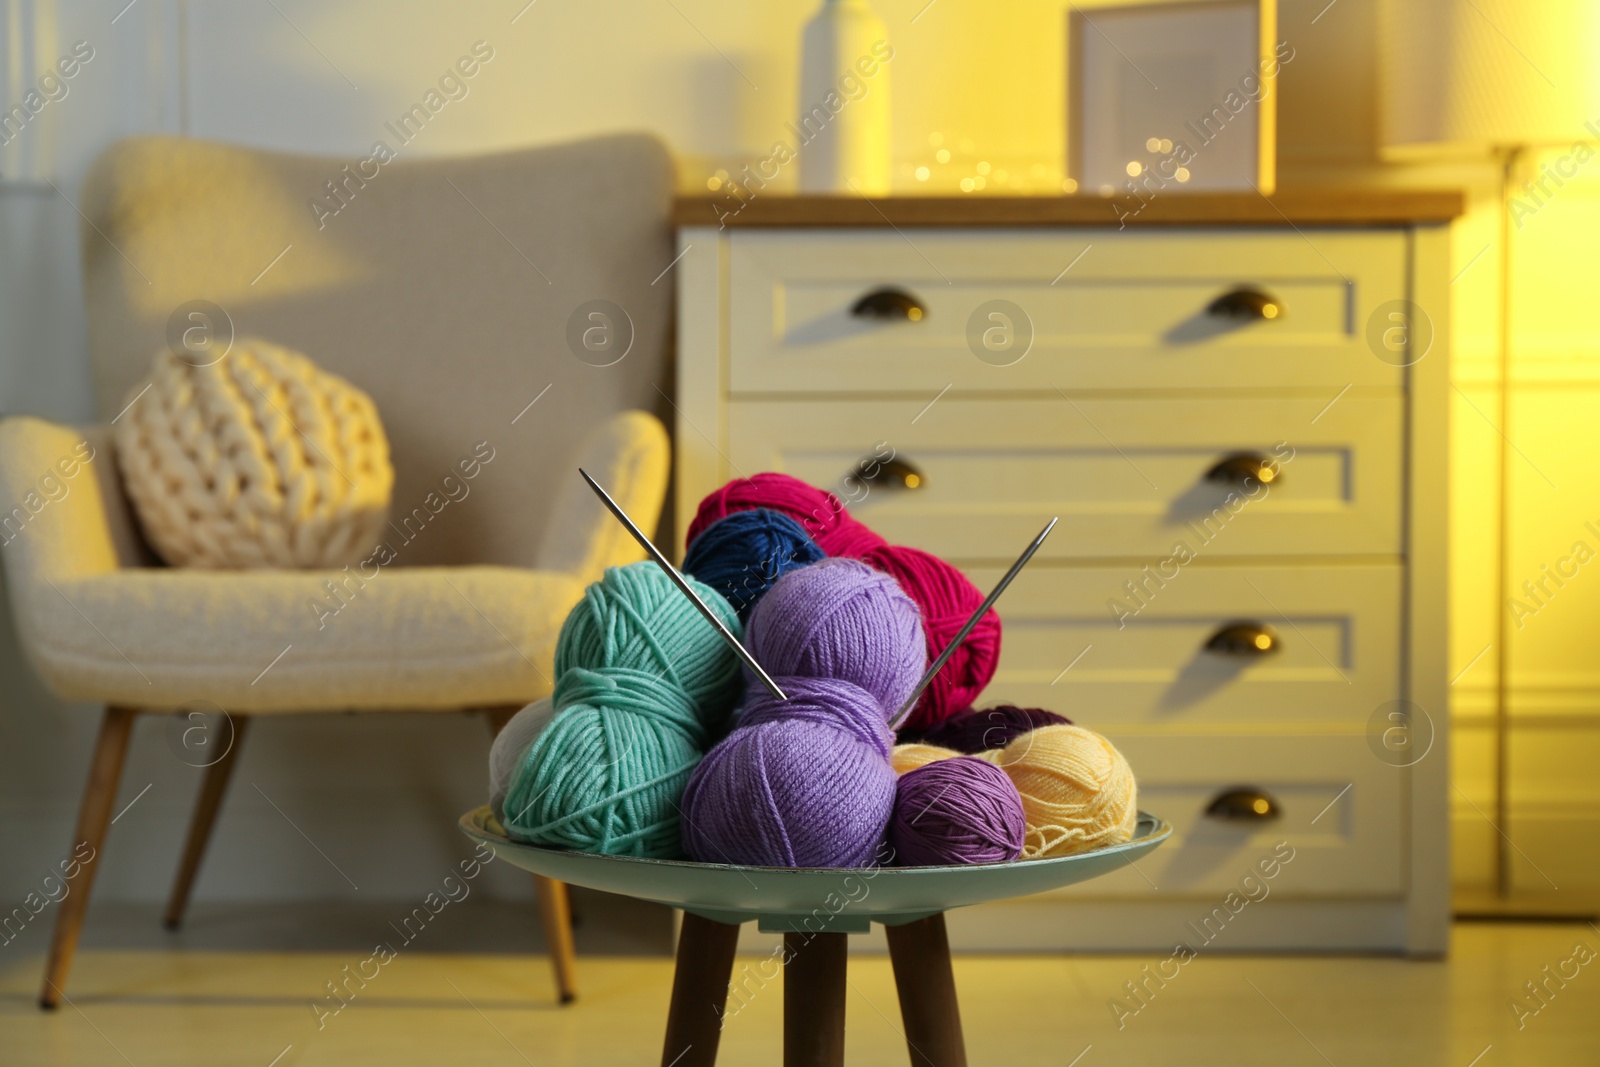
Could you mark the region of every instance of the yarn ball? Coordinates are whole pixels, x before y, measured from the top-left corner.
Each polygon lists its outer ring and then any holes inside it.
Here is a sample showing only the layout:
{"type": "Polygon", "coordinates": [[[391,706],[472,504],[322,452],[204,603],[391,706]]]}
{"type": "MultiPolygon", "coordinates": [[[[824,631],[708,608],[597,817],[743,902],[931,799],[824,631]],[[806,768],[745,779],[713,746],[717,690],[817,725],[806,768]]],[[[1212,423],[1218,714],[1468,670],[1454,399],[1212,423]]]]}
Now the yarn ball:
{"type": "MultiPolygon", "coordinates": [[[[689,776],[714,734],[723,725],[743,686],[736,656],[653,562],[609,568],[602,579],[589,587],[562,627],[555,654],[557,680],[551,700],[556,714],[533,741],[515,771],[504,803],[505,825],[511,838],[528,843],[606,854],[667,857],[680,855],[680,799],[689,776]]],[[[699,595],[736,636],[743,631],[735,612],[717,592],[690,578],[699,595]]]]}
{"type": "Polygon", "coordinates": [[[770,674],[835,679],[851,682],[870,693],[878,703],[885,721],[909,698],[927,665],[917,607],[892,578],[856,560],[828,559],[790,571],[778,580],[757,605],[749,620],[748,649],[770,674]]]}
{"type": "Polygon", "coordinates": [[[898,776],[936,761],[959,757],[963,754],[953,749],[930,744],[912,742],[897,745],[891,750],[890,760],[891,766],[898,776]]]}
{"type": "Polygon", "coordinates": [[[938,866],[1006,862],[1017,859],[1023,847],[1026,828],[1022,800],[1006,772],[984,761],[963,755],[930,763],[898,777],[895,804],[887,836],[898,866],[938,866]]]}
{"type": "Polygon", "coordinates": [[[305,356],[258,339],[241,339],[218,361],[201,366],[166,349],[155,356],[149,384],[131,390],[114,428],[116,451],[126,490],[149,545],[170,565],[202,568],[334,568],[359,561],[377,542],[386,522],[394,476],[386,438],[372,399],[347,381],[319,369],[305,356]]]}
{"type": "Polygon", "coordinates": [[[1018,737],[999,753],[998,764],[1019,791],[1027,824],[1022,854],[1024,858],[1069,855],[1126,842],[1131,838],[1137,822],[1137,792],[1135,778],[1125,758],[1104,736],[1075,725],[1046,725],[1018,737]]]}
{"type": "Polygon", "coordinates": [[[1005,748],[1014,738],[1042,726],[1070,724],[1069,719],[1044,709],[1019,707],[1014,705],[999,705],[986,709],[969,709],[958,713],[922,733],[918,739],[926,744],[942,746],[963,753],[974,754],[987,750],[1005,748]]]}
{"type": "MultiPolygon", "coordinates": [[[[864,562],[891,575],[920,608],[928,660],[937,657],[983,601],[986,595],[951,564],[923,550],[901,546],[886,546],[866,553],[864,562]]],[[[912,731],[930,729],[960,710],[971,706],[993,677],[1000,656],[1001,626],[999,616],[992,610],[986,613],[927,687],[904,725],[912,731]]]]}
{"type": "Polygon", "coordinates": [[[687,541],[692,544],[709,525],[736,512],[760,508],[780,512],[797,521],[828,555],[859,555],[874,543],[882,545],[882,540],[851,517],[837,496],[785,474],[764,471],[748,478],[735,479],[704,497],[687,532],[687,541]]]}
{"type": "Polygon", "coordinates": [[[896,777],[887,760],[892,743],[881,703],[869,692],[845,680],[784,676],[778,680],[790,698],[782,702],[764,690],[751,689],[737,728],[703,757],[683,793],[683,847],[692,859],[710,863],[787,867],[862,867],[876,861],[894,805],[896,777]]]}
{"type": "Polygon", "coordinates": [[[545,698],[529,704],[516,713],[501,729],[494,739],[489,755],[490,805],[496,818],[504,824],[504,803],[516,771],[536,738],[550,722],[555,711],[552,699],[545,698]]]}
{"type": "Polygon", "coordinates": [[[781,512],[760,508],[734,513],[711,524],[690,544],[681,569],[718,590],[745,621],[752,608],[785,572],[825,559],[823,552],[796,521],[781,512]]]}

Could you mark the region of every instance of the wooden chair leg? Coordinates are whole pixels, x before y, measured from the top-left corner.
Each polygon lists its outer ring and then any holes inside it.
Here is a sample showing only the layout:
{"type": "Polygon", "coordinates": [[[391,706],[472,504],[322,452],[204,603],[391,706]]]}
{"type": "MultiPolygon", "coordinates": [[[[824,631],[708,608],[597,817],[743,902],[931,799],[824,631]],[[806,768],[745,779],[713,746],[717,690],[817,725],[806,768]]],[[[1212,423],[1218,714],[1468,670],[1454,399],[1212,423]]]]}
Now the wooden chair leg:
{"type": "Polygon", "coordinates": [[[92,759],[72,846],[72,856],[80,865],[76,875],[69,883],[69,891],[58,905],[40,1000],[40,1007],[51,1011],[59,1005],[78,941],[114,804],[134,721],[139,713],[137,709],[109,706],[105,711],[92,759]],[[80,856],[87,849],[87,859],[80,856]]]}
{"type": "MultiPolygon", "coordinates": [[[[567,886],[561,882],[533,874],[533,882],[547,948],[550,954],[560,1002],[567,1005],[576,999],[576,953],[573,939],[571,906],[567,886]]],[[[497,736],[521,706],[502,706],[486,709],[491,736],[497,736]]]]}
{"type": "Polygon", "coordinates": [[[786,933],[785,938],[784,990],[784,1067],[843,1067],[844,1047],[848,935],[841,933],[786,933]]]}
{"type": "Polygon", "coordinates": [[[966,1067],[967,1062],[944,917],[942,913],[918,921],[885,928],[911,1061],[914,1067],[966,1067]]]}
{"type": "Polygon", "coordinates": [[[164,913],[163,924],[168,930],[177,930],[181,924],[227,785],[250,719],[243,715],[231,715],[232,735],[229,749],[222,757],[206,768],[176,878],[164,913]]]}
{"type": "Polygon", "coordinates": [[[576,955],[573,937],[568,888],[565,883],[536,875],[532,875],[547,947],[550,954],[561,1004],[571,1004],[576,998],[576,955]]]}
{"type": "Polygon", "coordinates": [[[683,913],[669,1013],[661,1063],[663,1067],[714,1067],[740,927],[683,913]]]}

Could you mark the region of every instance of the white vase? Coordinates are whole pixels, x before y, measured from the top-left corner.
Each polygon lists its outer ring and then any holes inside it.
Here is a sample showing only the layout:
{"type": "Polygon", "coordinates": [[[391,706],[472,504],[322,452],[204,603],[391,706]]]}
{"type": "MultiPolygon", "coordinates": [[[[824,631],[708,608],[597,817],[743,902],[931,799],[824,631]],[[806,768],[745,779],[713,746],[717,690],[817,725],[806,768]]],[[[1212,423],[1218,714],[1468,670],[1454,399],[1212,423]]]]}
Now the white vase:
{"type": "Polygon", "coordinates": [[[799,184],[801,192],[888,195],[891,181],[891,130],[888,69],[894,53],[887,40],[886,26],[866,0],[824,0],[823,6],[806,25],[802,40],[799,117],[793,131],[798,139],[799,184]]]}

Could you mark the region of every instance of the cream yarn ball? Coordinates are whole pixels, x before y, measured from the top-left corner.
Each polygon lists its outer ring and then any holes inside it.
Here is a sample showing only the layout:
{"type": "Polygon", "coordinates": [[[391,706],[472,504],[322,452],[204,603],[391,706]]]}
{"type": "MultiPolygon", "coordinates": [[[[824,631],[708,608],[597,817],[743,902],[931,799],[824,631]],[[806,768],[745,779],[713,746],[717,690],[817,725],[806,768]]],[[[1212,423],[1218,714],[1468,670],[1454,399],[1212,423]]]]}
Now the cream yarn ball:
{"type": "Polygon", "coordinates": [[[997,753],[984,753],[986,759],[999,765],[1016,785],[1023,802],[1026,830],[1022,855],[1026,859],[1068,855],[1130,841],[1137,823],[1137,791],[1133,772],[1123,755],[1104,736],[1079,726],[1061,724],[1041,727],[1019,736],[997,753]]]}
{"type": "Polygon", "coordinates": [[[258,339],[239,339],[220,361],[200,367],[165,349],[155,357],[149,386],[129,394],[129,405],[115,426],[116,451],[126,488],[151,547],[171,565],[204,568],[319,568],[354,563],[373,548],[386,521],[394,477],[386,438],[372,399],[349,383],[316,367],[306,356],[258,339]]]}
{"type": "Polygon", "coordinates": [[[931,763],[960,756],[962,753],[945,747],[918,742],[897,744],[891,751],[890,763],[897,776],[931,763]]]}

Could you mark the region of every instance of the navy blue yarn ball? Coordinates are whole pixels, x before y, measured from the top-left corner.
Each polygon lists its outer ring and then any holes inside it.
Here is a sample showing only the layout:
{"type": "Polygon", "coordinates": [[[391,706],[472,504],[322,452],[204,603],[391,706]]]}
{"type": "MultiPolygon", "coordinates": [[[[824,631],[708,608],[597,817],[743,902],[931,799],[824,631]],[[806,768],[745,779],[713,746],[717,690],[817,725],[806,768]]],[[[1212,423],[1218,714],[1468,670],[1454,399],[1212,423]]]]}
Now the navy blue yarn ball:
{"type": "Polygon", "coordinates": [[[786,572],[821,560],[826,556],[800,524],[785,514],[765,508],[736,512],[708,526],[689,546],[681,569],[721,593],[735,609],[744,622],[757,601],[786,572]]]}

